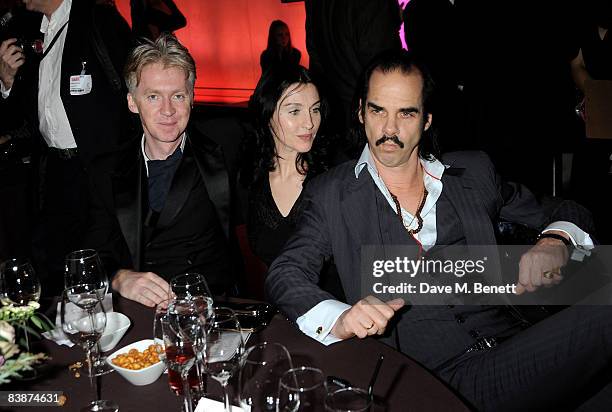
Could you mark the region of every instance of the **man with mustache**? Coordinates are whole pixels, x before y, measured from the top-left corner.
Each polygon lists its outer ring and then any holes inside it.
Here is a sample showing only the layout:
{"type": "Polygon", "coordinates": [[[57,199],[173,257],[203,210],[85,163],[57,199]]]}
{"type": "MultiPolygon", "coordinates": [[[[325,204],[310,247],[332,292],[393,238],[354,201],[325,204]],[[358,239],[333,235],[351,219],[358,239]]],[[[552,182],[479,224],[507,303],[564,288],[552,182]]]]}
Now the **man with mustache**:
{"type": "Polygon", "coordinates": [[[478,152],[458,152],[438,156],[432,126],[431,102],[433,83],[425,67],[409,53],[403,50],[386,52],[376,57],[367,69],[359,91],[352,133],[366,143],[359,160],[343,164],[314,180],[305,191],[305,210],[298,228],[270,269],[266,282],[267,295],[304,333],[326,345],[345,339],[375,336],[417,360],[459,392],[477,410],[531,410],[557,406],[576,406],[583,402],[581,389],[612,364],[612,313],[609,306],[587,308],[571,307],[527,330],[507,313],[505,306],[467,305],[406,305],[402,298],[383,301],[375,296],[362,294],[360,272],[365,257],[361,253],[361,245],[410,246],[423,252],[447,246],[496,245],[494,225],[500,218],[530,226],[542,231],[538,243],[522,256],[518,278],[514,287],[518,294],[559,283],[562,278],[560,269],[568,260],[568,243],[591,249],[593,226],[588,212],[574,202],[563,202],[551,213],[545,211],[526,187],[502,182],[486,154],[478,152]],[[348,302],[340,302],[317,287],[318,274],[323,262],[333,256],[348,302]],[[575,377],[577,365],[588,363],[590,367],[575,377]]]}

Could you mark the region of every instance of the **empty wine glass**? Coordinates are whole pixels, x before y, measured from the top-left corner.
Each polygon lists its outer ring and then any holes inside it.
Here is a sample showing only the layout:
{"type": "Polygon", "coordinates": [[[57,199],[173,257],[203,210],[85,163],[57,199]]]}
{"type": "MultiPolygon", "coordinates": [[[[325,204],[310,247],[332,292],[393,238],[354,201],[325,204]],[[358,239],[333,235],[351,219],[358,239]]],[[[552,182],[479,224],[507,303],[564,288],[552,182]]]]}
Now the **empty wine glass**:
{"type": "Polygon", "coordinates": [[[207,329],[206,344],[206,365],[205,370],[213,380],[219,382],[223,389],[225,412],[231,412],[231,407],[227,386],[229,379],[239,370],[241,358],[244,352],[244,342],[239,322],[235,314],[231,309],[222,307],[215,307],[213,320],[207,329]]]}
{"type": "Polygon", "coordinates": [[[212,298],[212,295],[205,279],[203,275],[196,273],[186,273],[174,277],[170,281],[170,286],[177,298],[206,297],[212,298]]]}
{"type": "Polygon", "coordinates": [[[326,387],[325,378],[321,370],[311,367],[302,367],[291,369],[285,372],[280,381],[278,392],[278,411],[287,412],[307,411],[312,412],[323,411],[326,394],[326,387]]]}
{"type": "Polygon", "coordinates": [[[81,346],[86,354],[90,380],[90,386],[96,400],[92,402],[80,411],[110,411],[115,412],[119,410],[116,403],[106,400],[99,400],[97,396],[96,379],[91,370],[93,365],[91,357],[91,350],[99,340],[106,326],[106,315],[98,291],[97,285],[91,284],[82,284],[66,288],[62,294],[60,314],[63,331],[70,341],[81,346]]]}
{"type": "MultiPolygon", "coordinates": [[[[103,302],[109,286],[109,281],[98,254],[94,249],[85,249],[71,252],[65,257],[64,282],[64,286],[67,288],[74,285],[81,284],[91,284],[95,286],[103,302]]],[[[94,362],[93,369],[94,376],[99,376],[113,372],[114,370],[106,361],[106,357],[101,355],[101,351],[99,341],[92,351],[92,358],[94,362]]],[[[105,309],[110,310],[110,308],[105,309]]]]}
{"type": "Polygon", "coordinates": [[[370,410],[372,398],[371,397],[366,390],[352,387],[343,388],[337,389],[328,393],[325,400],[325,405],[326,411],[333,412],[366,412],[370,410]]]}
{"type": "MultiPolygon", "coordinates": [[[[7,298],[17,305],[22,306],[26,305],[32,301],[36,302],[40,299],[41,291],[41,284],[31,264],[28,259],[9,259],[0,266],[0,270],[2,281],[2,287],[7,298]]],[[[30,352],[30,345],[28,329],[25,326],[26,321],[22,321],[24,333],[26,351],[30,352]]]]}
{"type": "Polygon", "coordinates": [[[31,264],[28,259],[9,259],[3,263],[0,269],[2,273],[3,285],[6,295],[11,301],[20,306],[27,305],[31,300],[36,302],[40,299],[41,289],[41,284],[31,264]]]}
{"type": "Polygon", "coordinates": [[[275,412],[277,407],[279,382],[285,371],[293,368],[291,358],[287,349],[279,343],[269,342],[263,342],[247,349],[243,357],[239,377],[239,396],[240,406],[247,410],[264,411],[275,412]]]}

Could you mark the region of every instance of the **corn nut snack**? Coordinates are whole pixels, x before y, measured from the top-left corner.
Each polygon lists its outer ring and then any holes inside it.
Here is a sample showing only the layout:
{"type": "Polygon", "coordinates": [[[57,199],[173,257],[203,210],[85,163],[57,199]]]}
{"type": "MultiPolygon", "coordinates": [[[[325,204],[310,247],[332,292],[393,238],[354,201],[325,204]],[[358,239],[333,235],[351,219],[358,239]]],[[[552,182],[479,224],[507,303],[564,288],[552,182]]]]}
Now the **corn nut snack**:
{"type": "Polygon", "coordinates": [[[149,347],[142,352],[136,349],[131,349],[126,353],[118,355],[111,360],[114,365],[131,370],[139,370],[151,366],[160,361],[159,354],[161,350],[160,345],[149,345],[149,347]]]}

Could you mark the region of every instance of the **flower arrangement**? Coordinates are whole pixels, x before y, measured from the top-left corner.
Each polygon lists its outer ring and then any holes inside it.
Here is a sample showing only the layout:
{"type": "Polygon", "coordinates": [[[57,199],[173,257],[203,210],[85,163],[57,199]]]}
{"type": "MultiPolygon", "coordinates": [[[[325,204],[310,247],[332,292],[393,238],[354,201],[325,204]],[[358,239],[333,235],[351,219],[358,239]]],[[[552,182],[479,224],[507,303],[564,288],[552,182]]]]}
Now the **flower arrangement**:
{"type": "Polygon", "coordinates": [[[36,312],[40,307],[39,303],[31,302],[23,306],[17,306],[8,299],[0,299],[0,385],[8,383],[14,378],[21,378],[24,372],[32,371],[34,366],[49,358],[43,353],[34,354],[29,352],[29,346],[28,335],[40,338],[40,331],[46,331],[52,327],[51,321],[43,315],[36,312]],[[20,340],[17,332],[21,332],[20,340]]]}

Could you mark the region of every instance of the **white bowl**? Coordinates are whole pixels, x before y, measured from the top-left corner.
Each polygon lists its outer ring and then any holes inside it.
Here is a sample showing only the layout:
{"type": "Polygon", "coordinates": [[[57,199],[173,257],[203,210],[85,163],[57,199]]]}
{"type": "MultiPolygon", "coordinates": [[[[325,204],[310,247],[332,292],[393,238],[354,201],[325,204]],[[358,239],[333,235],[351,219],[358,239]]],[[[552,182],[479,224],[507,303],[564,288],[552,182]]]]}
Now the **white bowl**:
{"type": "Polygon", "coordinates": [[[131,324],[130,319],[124,314],[116,312],[110,312],[106,314],[107,319],[106,326],[103,334],[100,339],[100,345],[102,352],[110,351],[117,345],[128,329],[131,324]]]}
{"type": "Polygon", "coordinates": [[[139,386],[147,385],[157,380],[163,372],[165,368],[165,363],[162,361],[148,367],[138,370],[132,370],[120,367],[112,363],[112,359],[121,354],[125,354],[132,349],[136,349],[142,352],[155,342],[151,339],[146,339],[144,340],[138,341],[124,347],[116,351],[107,357],[107,363],[124,378],[134,385],[139,386]]]}

